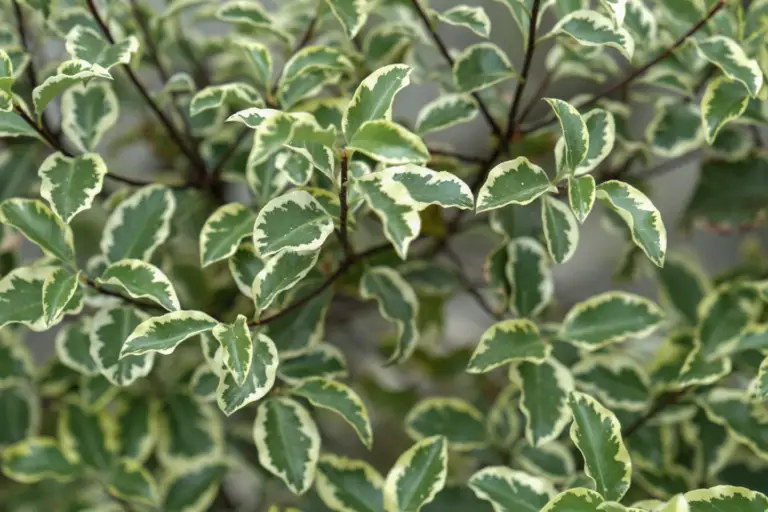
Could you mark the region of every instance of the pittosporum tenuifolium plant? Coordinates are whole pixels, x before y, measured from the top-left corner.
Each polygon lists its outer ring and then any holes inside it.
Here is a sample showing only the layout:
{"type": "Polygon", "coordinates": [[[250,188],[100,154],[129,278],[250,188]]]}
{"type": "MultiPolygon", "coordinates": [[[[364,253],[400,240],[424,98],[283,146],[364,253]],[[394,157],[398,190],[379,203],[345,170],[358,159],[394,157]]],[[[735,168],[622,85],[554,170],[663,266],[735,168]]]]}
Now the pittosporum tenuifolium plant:
{"type": "Polygon", "coordinates": [[[653,202],[649,178],[697,160],[701,171],[679,228],[736,232],[757,228],[768,210],[768,159],[758,133],[768,118],[768,1],[692,0],[467,0],[468,5],[420,0],[298,0],[292,1],[0,0],[0,267],[0,509],[12,511],[321,511],[354,512],[547,511],[766,512],[768,505],[768,259],[753,239],[746,242],[740,263],[721,275],[705,274],[690,256],[667,252],[667,227],[653,202]],[[614,276],[617,287],[649,275],[660,290],[650,298],[621,290],[582,296],[576,304],[556,303],[552,269],[574,256],[584,221],[599,215],[627,247],[614,276]],[[445,308],[455,296],[475,300],[488,317],[479,334],[463,344],[446,345],[445,308]],[[398,97],[413,84],[438,93],[408,115],[398,97]],[[467,155],[446,144],[445,134],[482,132],[489,134],[467,155]],[[487,251],[482,273],[466,265],[466,249],[487,251]],[[44,342],[29,333],[45,330],[56,354],[46,358],[44,342]],[[349,322],[363,317],[367,328],[354,335],[349,322]],[[453,49],[443,36],[454,35],[469,43],[453,49]]]}

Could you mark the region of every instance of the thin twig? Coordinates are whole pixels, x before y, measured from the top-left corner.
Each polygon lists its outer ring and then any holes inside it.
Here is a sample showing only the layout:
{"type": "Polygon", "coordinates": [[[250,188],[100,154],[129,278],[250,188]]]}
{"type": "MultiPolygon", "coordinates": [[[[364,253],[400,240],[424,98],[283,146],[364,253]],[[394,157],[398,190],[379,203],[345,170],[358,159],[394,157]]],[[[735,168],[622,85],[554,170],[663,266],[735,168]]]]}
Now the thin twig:
{"type": "MultiPolygon", "coordinates": [[[[633,70],[626,74],[624,78],[613,84],[602,91],[592,96],[588,101],[575,106],[580,109],[586,108],[594,104],[601,99],[610,95],[644,74],[654,66],[671,55],[677,49],[699,30],[704,27],[709,20],[725,5],[725,0],[719,0],[710,10],[705,17],[698,22],[670,47],[662,52],[642,66],[633,70]]],[[[553,114],[541,121],[527,128],[523,133],[530,133],[549,125],[557,119],[553,114]]]]}
{"type": "Polygon", "coordinates": [[[220,179],[220,176],[229,159],[234,155],[242,142],[249,133],[251,133],[251,129],[247,127],[243,127],[232,142],[227,150],[220,158],[213,168],[210,174],[211,183],[218,183],[220,179]]]}
{"type": "Polygon", "coordinates": [[[502,319],[503,315],[497,312],[490,306],[486,300],[473,284],[464,271],[462,263],[458,256],[450,247],[446,246],[444,251],[446,255],[453,263],[456,268],[457,274],[466,292],[470,294],[478,305],[488,316],[497,321],[502,319]]]}
{"type": "Polygon", "coordinates": [[[346,150],[342,150],[341,157],[341,164],[340,187],[339,191],[340,211],[338,237],[343,249],[345,256],[348,260],[353,258],[354,252],[350,244],[348,237],[348,206],[347,195],[348,173],[348,155],[346,150]]]}
{"type": "Polygon", "coordinates": [[[524,90],[528,82],[530,69],[536,44],[536,33],[540,4],[540,0],[534,0],[532,7],[529,26],[528,35],[527,47],[520,79],[518,83],[514,98],[508,115],[507,128],[504,141],[508,143],[514,134],[517,126],[517,114],[524,90]]]}
{"type": "Polygon", "coordinates": [[[476,156],[467,155],[452,151],[448,150],[440,149],[429,148],[428,150],[431,156],[441,156],[450,158],[454,158],[461,161],[469,163],[474,163],[481,164],[485,163],[486,159],[482,157],[476,156]]]}
{"type": "Polygon", "coordinates": [[[700,154],[698,150],[694,150],[675,158],[663,162],[653,167],[646,170],[639,174],[639,177],[646,179],[656,178],[669,172],[676,170],[688,161],[692,159],[700,154]]]}
{"type": "MultiPolygon", "coordinates": [[[[439,35],[434,28],[425,10],[423,9],[418,0],[412,0],[412,5],[421,19],[424,25],[430,34],[432,39],[445,59],[453,70],[455,63],[447,47],[439,35]]],[[[486,104],[477,92],[473,92],[472,95],[477,102],[481,112],[495,136],[500,139],[503,137],[503,131],[491,114],[486,104]]]]}
{"type": "Polygon", "coordinates": [[[647,412],[627,428],[622,431],[622,438],[625,439],[631,436],[668,406],[678,403],[688,390],[689,389],[683,389],[666,395],[655,403],[647,412]]]}
{"type": "Polygon", "coordinates": [[[162,307],[146,302],[131,298],[104,287],[92,279],[84,275],[81,275],[81,281],[88,286],[101,294],[120,299],[141,309],[150,312],[165,311],[162,307]]]}

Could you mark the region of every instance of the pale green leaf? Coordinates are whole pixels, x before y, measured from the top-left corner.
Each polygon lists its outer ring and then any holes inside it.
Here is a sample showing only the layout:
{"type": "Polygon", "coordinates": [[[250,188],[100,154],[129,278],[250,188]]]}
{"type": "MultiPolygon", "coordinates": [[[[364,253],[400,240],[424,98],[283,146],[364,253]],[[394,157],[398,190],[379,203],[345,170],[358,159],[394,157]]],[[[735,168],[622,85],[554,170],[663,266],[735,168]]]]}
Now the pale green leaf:
{"type": "Polygon", "coordinates": [[[416,404],[408,413],[405,418],[405,429],[407,434],[416,441],[435,436],[443,436],[452,450],[461,451],[469,451],[486,447],[487,441],[483,415],[474,406],[463,400],[456,398],[441,398],[437,397],[424,400],[416,404]]]}
{"type": "Polygon", "coordinates": [[[544,342],[536,325],[528,319],[515,319],[502,321],[494,325],[484,333],[467,366],[467,371],[471,373],[485,373],[511,362],[529,361],[539,363],[545,361],[551,351],[551,347],[544,342]]]}
{"type": "Polygon", "coordinates": [[[419,441],[405,452],[401,454],[385,479],[384,494],[385,511],[390,512],[399,512],[405,510],[417,512],[426,504],[432,501],[437,493],[444,487],[447,475],[448,454],[447,447],[448,443],[444,437],[435,436],[419,441]]]}
{"type": "Polygon", "coordinates": [[[453,69],[453,77],[454,83],[460,92],[468,93],[485,89],[515,76],[515,72],[506,54],[497,46],[491,43],[479,43],[468,47],[456,57],[453,69]]]}
{"type": "Polygon", "coordinates": [[[142,355],[152,352],[158,352],[166,355],[171,353],[180,343],[193,336],[210,331],[219,324],[215,319],[200,311],[174,311],[157,317],[153,317],[143,322],[135,328],[125,341],[120,352],[120,357],[135,355],[142,355]]]}
{"type": "Polygon", "coordinates": [[[494,167],[489,173],[487,179],[477,194],[476,212],[478,213],[503,207],[510,204],[525,205],[532,202],[546,192],[555,190],[543,169],[532,163],[525,157],[518,157],[513,160],[505,162],[494,167]]]}
{"type": "Polygon", "coordinates": [[[60,153],[54,153],[44,160],[38,171],[41,181],[40,195],[47,200],[55,214],[68,224],[76,214],[91,207],[94,199],[101,191],[104,177],[107,173],[107,167],[99,155],[94,153],[88,153],[75,157],[68,157],[60,153]]]}
{"type": "Polygon", "coordinates": [[[170,311],[180,310],[180,305],[174,288],[167,276],[158,268],[141,260],[131,259],[123,259],[112,264],[107,268],[98,280],[99,284],[115,286],[123,291],[130,297],[137,299],[147,299],[170,311]]]}

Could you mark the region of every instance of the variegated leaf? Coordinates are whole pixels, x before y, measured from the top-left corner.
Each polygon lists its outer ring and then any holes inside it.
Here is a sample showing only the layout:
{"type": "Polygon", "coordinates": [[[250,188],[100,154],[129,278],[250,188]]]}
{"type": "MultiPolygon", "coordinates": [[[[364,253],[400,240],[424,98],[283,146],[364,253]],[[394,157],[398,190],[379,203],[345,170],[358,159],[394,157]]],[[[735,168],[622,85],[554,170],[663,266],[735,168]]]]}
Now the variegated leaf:
{"type": "Polygon", "coordinates": [[[200,233],[200,249],[201,265],[204,267],[218,261],[231,257],[235,252],[242,239],[252,233],[255,219],[255,215],[246,207],[239,203],[229,203],[218,208],[206,221],[200,233]]]}
{"type": "Polygon", "coordinates": [[[171,471],[167,472],[161,484],[163,499],[162,509],[168,512],[192,512],[208,510],[219,492],[219,485],[228,468],[225,463],[213,460],[209,460],[193,467],[174,467],[171,471]]]}
{"type": "Polygon", "coordinates": [[[89,352],[91,357],[97,363],[100,373],[117,386],[128,386],[138,379],[147,376],[153,367],[155,353],[122,357],[120,353],[127,333],[132,332],[146,317],[139,314],[136,310],[126,307],[100,309],[93,318],[90,334],[90,345],[89,352]]]}
{"type": "Polygon", "coordinates": [[[545,361],[551,352],[551,347],[544,342],[536,325],[528,319],[515,319],[498,322],[484,333],[467,366],[467,371],[471,373],[485,373],[505,364],[512,362],[528,361],[538,363],[545,361]]]}
{"type": "Polygon", "coordinates": [[[386,512],[397,512],[405,510],[419,511],[422,506],[432,501],[437,493],[444,487],[447,475],[448,454],[446,438],[438,436],[424,439],[416,443],[399,457],[387,475],[384,488],[384,503],[386,512]]]}
{"type": "Polygon", "coordinates": [[[600,510],[599,506],[604,503],[603,497],[595,491],[585,488],[574,488],[562,492],[551,499],[540,512],[591,512],[600,510]]]}
{"type": "Polygon", "coordinates": [[[0,223],[16,229],[32,242],[39,246],[45,252],[65,263],[74,263],[74,248],[72,231],[70,227],[62,222],[45,204],[38,200],[14,198],[0,202],[0,223]]]}
{"type": "Polygon", "coordinates": [[[369,157],[388,165],[399,165],[411,163],[418,164],[425,164],[429,159],[429,151],[419,137],[402,126],[388,120],[376,120],[363,123],[349,140],[348,149],[360,152],[369,157]]]}
{"type": "Polygon", "coordinates": [[[663,157],[672,158],[680,156],[698,148],[704,142],[704,131],[698,107],[687,103],[661,101],[657,104],[655,116],[646,128],[646,137],[651,145],[653,152],[663,157]]]}
{"type": "Polygon", "coordinates": [[[478,497],[491,503],[496,512],[512,511],[539,512],[556,492],[550,483],[540,478],[502,466],[489,466],[475,473],[469,480],[468,485],[478,497]]]}
{"type": "Polygon", "coordinates": [[[583,46],[607,46],[615,48],[631,61],[635,49],[635,42],[632,36],[624,29],[615,25],[613,21],[595,11],[583,9],[572,12],[564,17],[553,27],[551,34],[567,34],[583,46]]]}
{"type": "Polygon", "coordinates": [[[217,110],[232,104],[241,107],[257,107],[263,105],[263,101],[259,92],[249,85],[241,82],[235,82],[218,85],[205,87],[196,93],[191,100],[189,106],[189,114],[193,117],[205,111],[213,109],[217,110]]]}
{"type": "Polygon", "coordinates": [[[302,279],[314,268],[319,256],[319,251],[299,252],[284,251],[268,259],[263,267],[255,277],[252,288],[252,294],[258,312],[268,308],[276,298],[284,291],[289,289],[302,279]]]}
{"type": "Polygon", "coordinates": [[[541,215],[543,230],[548,251],[555,263],[561,264],[567,262],[574,254],[578,246],[579,238],[579,225],[571,209],[563,202],[550,195],[544,195],[541,201],[541,215]]]}
{"type": "Polygon", "coordinates": [[[701,101],[701,112],[706,140],[710,145],[714,144],[718,134],[723,127],[732,120],[737,119],[743,114],[747,107],[749,102],[748,92],[741,83],[729,80],[724,77],[718,77],[708,83],[701,101]]]}
{"type": "Polygon", "coordinates": [[[574,176],[580,176],[590,172],[606,159],[613,149],[615,143],[616,133],[616,123],[613,114],[607,110],[601,109],[593,109],[582,117],[587,129],[589,142],[587,151],[584,160],[574,169],[574,176]]]}
{"type": "Polygon", "coordinates": [[[687,492],[684,497],[688,504],[690,512],[705,512],[711,510],[726,510],[736,512],[749,512],[764,509],[768,507],[768,497],[759,492],[752,491],[742,487],[722,485],[707,489],[703,489],[687,492]]]}
{"type": "Polygon", "coordinates": [[[139,396],[119,400],[116,410],[117,423],[121,457],[143,463],[152,455],[158,435],[158,425],[160,406],[158,401],[139,396]]]}
{"type": "Polygon", "coordinates": [[[368,205],[379,217],[383,225],[385,235],[402,259],[406,259],[410,243],[418,237],[421,227],[421,219],[405,185],[392,179],[379,179],[373,178],[360,180],[356,183],[368,205]]]}
{"type": "Polygon", "coordinates": [[[325,505],[335,512],[384,512],[383,497],[384,480],[377,470],[364,461],[352,459],[329,454],[322,454],[318,461],[315,485],[317,493],[325,505]]]}
{"type": "Polygon", "coordinates": [[[179,389],[166,393],[163,398],[163,408],[159,418],[159,433],[156,453],[156,457],[162,465],[171,469],[176,468],[189,469],[213,460],[220,461],[224,455],[224,433],[220,414],[214,407],[197,399],[187,392],[179,389]]]}
{"type": "Polygon", "coordinates": [[[6,138],[23,137],[40,138],[38,132],[19,115],[5,109],[0,109],[0,137],[6,138]]]}
{"type": "Polygon", "coordinates": [[[47,326],[50,327],[57,323],[73,301],[74,296],[79,290],[80,272],[73,273],[66,269],[62,268],[58,268],[49,274],[44,281],[42,288],[42,307],[44,319],[47,326]]]}
{"type": "Polygon", "coordinates": [[[442,398],[438,397],[424,400],[416,404],[408,413],[405,418],[405,429],[407,434],[416,441],[435,436],[443,436],[448,443],[449,448],[458,451],[469,451],[482,448],[487,444],[486,433],[483,415],[473,406],[460,398],[442,398]]]}
{"type": "Polygon", "coordinates": [[[8,379],[0,382],[0,408],[7,413],[1,425],[0,423],[0,448],[6,450],[9,446],[34,436],[40,430],[41,410],[41,401],[36,391],[30,383],[15,379],[8,379]]]}
{"type": "Polygon", "coordinates": [[[82,376],[80,380],[79,388],[79,393],[82,406],[89,411],[97,411],[104,408],[108,404],[119,394],[119,388],[112,385],[112,383],[102,375],[94,376],[82,376]]]}
{"type": "MultiPolygon", "coordinates": [[[[19,267],[12,270],[0,280],[0,327],[19,323],[34,331],[43,331],[49,328],[44,312],[51,308],[50,312],[55,320],[60,315],[79,312],[82,307],[82,294],[78,293],[77,286],[67,301],[62,305],[60,300],[54,305],[51,301],[44,310],[43,301],[43,291],[46,283],[51,275],[58,272],[59,278],[64,277],[60,272],[67,272],[62,269],[56,270],[52,267],[37,266],[35,267],[19,267]]],[[[49,287],[55,284],[49,282],[49,287]]],[[[52,295],[49,300],[53,299],[52,295]]]]}
{"type": "Polygon", "coordinates": [[[738,81],[745,87],[751,97],[756,97],[763,84],[763,75],[757,62],[753,59],[749,59],[741,46],[735,41],[723,35],[716,35],[703,40],[697,41],[696,46],[700,55],[721,69],[730,79],[738,81]]]}
{"type": "Polygon", "coordinates": [[[466,28],[472,31],[478,35],[485,38],[489,37],[491,28],[491,22],[483,7],[472,7],[465,5],[458,5],[445,11],[436,13],[439,20],[445,23],[466,28]]]}
{"type": "Polygon", "coordinates": [[[707,359],[713,359],[730,353],[739,346],[741,337],[746,333],[749,326],[759,313],[759,309],[754,291],[737,283],[725,283],[704,297],[698,308],[698,322],[696,333],[695,342],[707,359]]]}
{"type": "Polygon", "coordinates": [[[60,153],[54,153],[41,164],[38,173],[42,181],[40,193],[43,198],[47,200],[53,210],[65,223],[69,223],[74,216],[80,212],[90,208],[96,195],[101,191],[103,179],[107,172],[106,166],[100,156],[93,153],[89,153],[72,158],[67,157],[60,153]]]}
{"type": "Polygon", "coordinates": [[[62,451],[68,459],[81,462],[85,465],[98,471],[109,471],[114,463],[116,458],[118,449],[117,426],[114,418],[105,411],[95,412],[87,411],[74,401],[64,404],[59,414],[58,427],[58,437],[62,451]]]}
{"type": "Polygon", "coordinates": [[[219,323],[214,319],[201,311],[174,311],[157,317],[153,317],[143,322],[135,328],[124,342],[120,352],[120,358],[133,355],[142,355],[153,352],[158,352],[166,355],[172,353],[180,343],[193,336],[211,331],[219,323]]]}
{"type": "Polygon", "coordinates": [[[272,74],[273,64],[270,52],[268,47],[260,42],[244,37],[234,37],[233,44],[241,49],[247,62],[251,65],[251,70],[258,80],[260,84],[265,85],[269,84],[272,74]]]}
{"type": "Polygon", "coordinates": [[[552,357],[541,363],[524,362],[520,364],[516,370],[521,384],[521,394],[520,408],[526,419],[525,436],[529,444],[535,447],[541,446],[557,438],[570,421],[571,416],[568,404],[569,396],[574,388],[573,378],[567,368],[552,357]]]}
{"type": "Polygon", "coordinates": [[[56,352],[59,359],[63,364],[79,373],[86,375],[97,375],[99,372],[99,368],[96,362],[90,353],[90,342],[89,333],[91,329],[90,319],[85,318],[73,323],[69,323],[63,326],[56,334],[55,340],[56,352]]]}
{"type": "Polygon", "coordinates": [[[97,281],[101,284],[109,286],[114,286],[122,290],[130,297],[137,299],[147,299],[170,311],[180,310],[180,305],[174,288],[167,276],[158,268],[153,265],[137,259],[124,259],[110,264],[97,281]]]}
{"type": "Polygon", "coordinates": [[[554,483],[562,483],[571,479],[575,471],[576,465],[568,446],[560,442],[553,441],[536,448],[521,442],[513,455],[523,469],[533,474],[538,475],[554,483]]]}
{"type": "Polygon", "coordinates": [[[119,116],[119,106],[117,98],[110,84],[99,81],[92,81],[85,85],[79,85],[67,90],[63,95],[61,104],[62,116],[62,132],[81,152],[94,151],[106,132],[116,124],[119,116]]]}
{"type": "Polygon", "coordinates": [[[252,341],[251,333],[247,323],[246,317],[242,315],[238,315],[233,325],[219,324],[212,329],[212,336],[220,343],[222,360],[237,385],[243,385],[245,382],[250,371],[250,365],[253,358],[254,345],[252,341]]]}
{"type": "MultiPolygon", "coordinates": [[[[590,132],[585,120],[574,106],[562,100],[551,98],[544,98],[549,104],[559,122],[562,133],[563,148],[562,167],[567,174],[573,174],[580,165],[584,162],[590,148],[590,132]]],[[[589,161],[584,164],[589,166],[589,161]]]]}
{"type": "MultiPolygon", "coordinates": [[[[354,94],[344,114],[342,121],[342,128],[348,142],[365,122],[377,120],[391,121],[392,117],[392,105],[396,94],[410,83],[409,76],[412,70],[409,66],[398,64],[383,67],[375,71],[361,82],[354,94]]],[[[367,0],[344,0],[344,2],[359,2],[367,0]]]]}
{"type": "Polygon", "coordinates": [[[33,483],[48,478],[54,479],[58,481],[66,481],[74,479],[81,473],[81,468],[75,463],[69,461],[64,455],[54,439],[46,437],[32,437],[13,445],[4,450],[2,456],[2,470],[5,475],[19,482],[26,483],[33,483]]]}
{"type": "Polygon", "coordinates": [[[56,74],[47,78],[38,86],[33,89],[32,94],[33,104],[39,119],[48,105],[57,97],[70,88],[87,82],[96,78],[113,79],[105,68],[98,64],[90,63],[80,59],[73,59],[75,60],[66,61],[58,66],[56,74]]]}
{"type": "Polygon", "coordinates": [[[450,94],[440,96],[423,107],[419,113],[416,122],[415,131],[420,135],[442,130],[471,121],[477,116],[479,110],[477,102],[471,95],[461,94],[450,94]]]}
{"type": "Polygon", "coordinates": [[[401,190],[395,183],[403,185],[407,194],[407,202],[414,208],[420,211],[435,203],[443,208],[455,207],[462,209],[471,209],[473,205],[472,193],[468,185],[451,173],[444,171],[438,172],[427,168],[414,165],[403,165],[368,174],[358,180],[358,184],[366,190],[375,185],[382,191],[401,190]],[[372,181],[377,183],[367,184],[372,181]]]}
{"type": "Polygon", "coordinates": [[[111,44],[106,41],[93,29],[83,25],[77,25],[66,35],[66,51],[72,58],[84,60],[92,65],[98,65],[107,70],[114,66],[121,64],[128,64],[134,53],[139,50],[139,41],[135,36],[131,36],[115,44],[111,44]]]}
{"type": "Polygon", "coordinates": [[[576,178],[570,178],[568,184],[568,196],[571,209],[578,222],[582,223],[585,221],[593,206],[596,198],[596,183],[594,178],[590,174],[576,178]]]}
{"type": "Polygon", "coordinates": [[[479,43],[468,47],[456,57],[453,69],[453,77],[454,83],[460,92],[468,93],[482,90],[497,84],[515,76],[515,71],[506,54],[497,46],[491,43],[479,43]]]}
{"type": "Polygon", "coordinates": [[[294,385],[307,378],[314,377],[323,377],[327,379],[344,378],[347,374],[347,364],[343,352],[333,345],[323,343],[313,347],[299,355],[283,359],[278,369],[278,373],[281,379],[289,384],[294,385]]]}
{"type": "Polygon", "coordinates": [[[552,299],[554,286],[546,252],[539,242],[532,238],[526,237],[520,237],[515,239],[507,245],[508,258],[505,272],[510,285],[511,295],[511,305],[513,312],[524,317],[534,317],[541,313],[549,304],[552,299]]]}
{"type": "Polygon", "coordinates": [[[603,404],[614,409],[621,409],[631,411],[642,411],[647,409],[651,395],[649,378],[643,369],[628,357],[616,355],[595,355],[588,358],[583,359],[573,366],[572,370],[578,386],[598,398],[603,404]]]}
{"type": "Polygon", "coordinates": [[[372,6],[370,0],[325,0],[332,13],[342,26],[346,35],[349,40],[353,40],[361,28],[365,25],[368,15],[368,13],[372,6]]]}
{"type": "Polygon", "coordinates": [[[499,164],[490,171],[486,180],[477,195],[476,213],[479,213],[503,207],[510,204],[525,205],[532,202],[546,192],[556,190],[542,168],[532,163],[525,157],[518,157],[513,160],[499,164]]]}
{"type": "MultiPolygon", "coordinates": [[[[264,397],[274,386],[278,364],[278,353],[274,343],[270,338],[260,332],[255,338],[249,351],[250,358],[246,375],[243,383],[237,383],[232,371],[222,375],[216,393],[219,407],[225,414],[230,415],[250,403],[264,397]]],[[[239,315],[236,324],[240,323],[244,324],[245,317],[239,315]]]]}
{"type": "Polygon", "coordinates": [[[233,279],[241,293],[252,299],[252,289],[253,283],[257,275],[264,267],[264,262],[260,256],[256,253],[255,249],[251,243],[244,243],[239,246],[228,260],[228,266],[233,279]]]}

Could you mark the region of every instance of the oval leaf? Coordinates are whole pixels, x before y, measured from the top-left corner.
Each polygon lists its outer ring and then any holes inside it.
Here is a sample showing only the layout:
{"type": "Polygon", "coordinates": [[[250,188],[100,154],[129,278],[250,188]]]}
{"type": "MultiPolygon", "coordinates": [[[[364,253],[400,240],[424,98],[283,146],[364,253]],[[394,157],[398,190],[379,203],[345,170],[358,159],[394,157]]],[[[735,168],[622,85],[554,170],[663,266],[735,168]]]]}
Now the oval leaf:
{"type": "Polygon", "coordinates": [[[203,312],[195,311],[175,311],[161,316],[148,319],[135,328],[131,334],[125,341],[120,353],[121,358],[131,355],[141,355],[153,352],[158,352],[166,355],[171,353],[180,343],[193,336],[211,331],[219,322],[203,312]]]}
{"type": "Polygon", "coordinates": [[[468,47],[456,58],[453,68],[453,79],[458,90],[465,93],[478,91],[492,86],[515,76],[515,72],[506,54],[497,46],[491,43],[479,43],[468,47]]]}
{"type": "Polygon", "coordinates": [[[117,286],[130,297],[137,299],[147,299],[170,311],[180,310],[180,305],[174,288],[167,276],[155,266],[140,260],[132,259],[124,259],[110,265],[97,281],[101,284],[117,286]]]}
{"type": "Polygon", "coordinates": [[[519,157],[515,159],[498,165],[491,170],[485,182],[477,195],[476,213],[492,210],[511,204],[527,205],[546,192],[556,190],[551,183],[543,169],[532,163],[525,157],[519,157]]]}
{"type": "Polygon", "coordinates": [[[230,203],[220,207],[207,219],[200,233],[200,245],[201,265],[204,267],[218,261],[228,258],[234,254],[242,239],[252,233],[255,217],[251,211],[243,205],[238,203],[230,203]]]}
{"type": "Polygon", "coordinates": [[[385,511],[390,512],[399,512],[405,510],[418,511],[424,505],[432,501],[437,493],[444,487],[447,474],[447,465],[448,461],[447,442],[443,437],[435,436],[423,440],[416,443],[399,457],[387,476],[384,489],[385,511]]]}
{"type": "Polygon", "coordinates": [[[409,411],[405,418],[405,430],[411,438],[417,441],[433,436],[443,436],[447,441],[451,449],[458,451],[469,451],[484,447],[487,442],[483,416],[475,407],[463,400],[456,398],[430,398],[420,402],[409,411]]]}
{"type": "Polygon", "coordinates": [[[467,371],[471,373],[485,373],[505,364],[512,362],[529,361],[539,363],[547,359],[552,348],[544,342],[536,325],[528,319],[515,319],[498,322],[484,333],[467,366],[467,371]]]}

